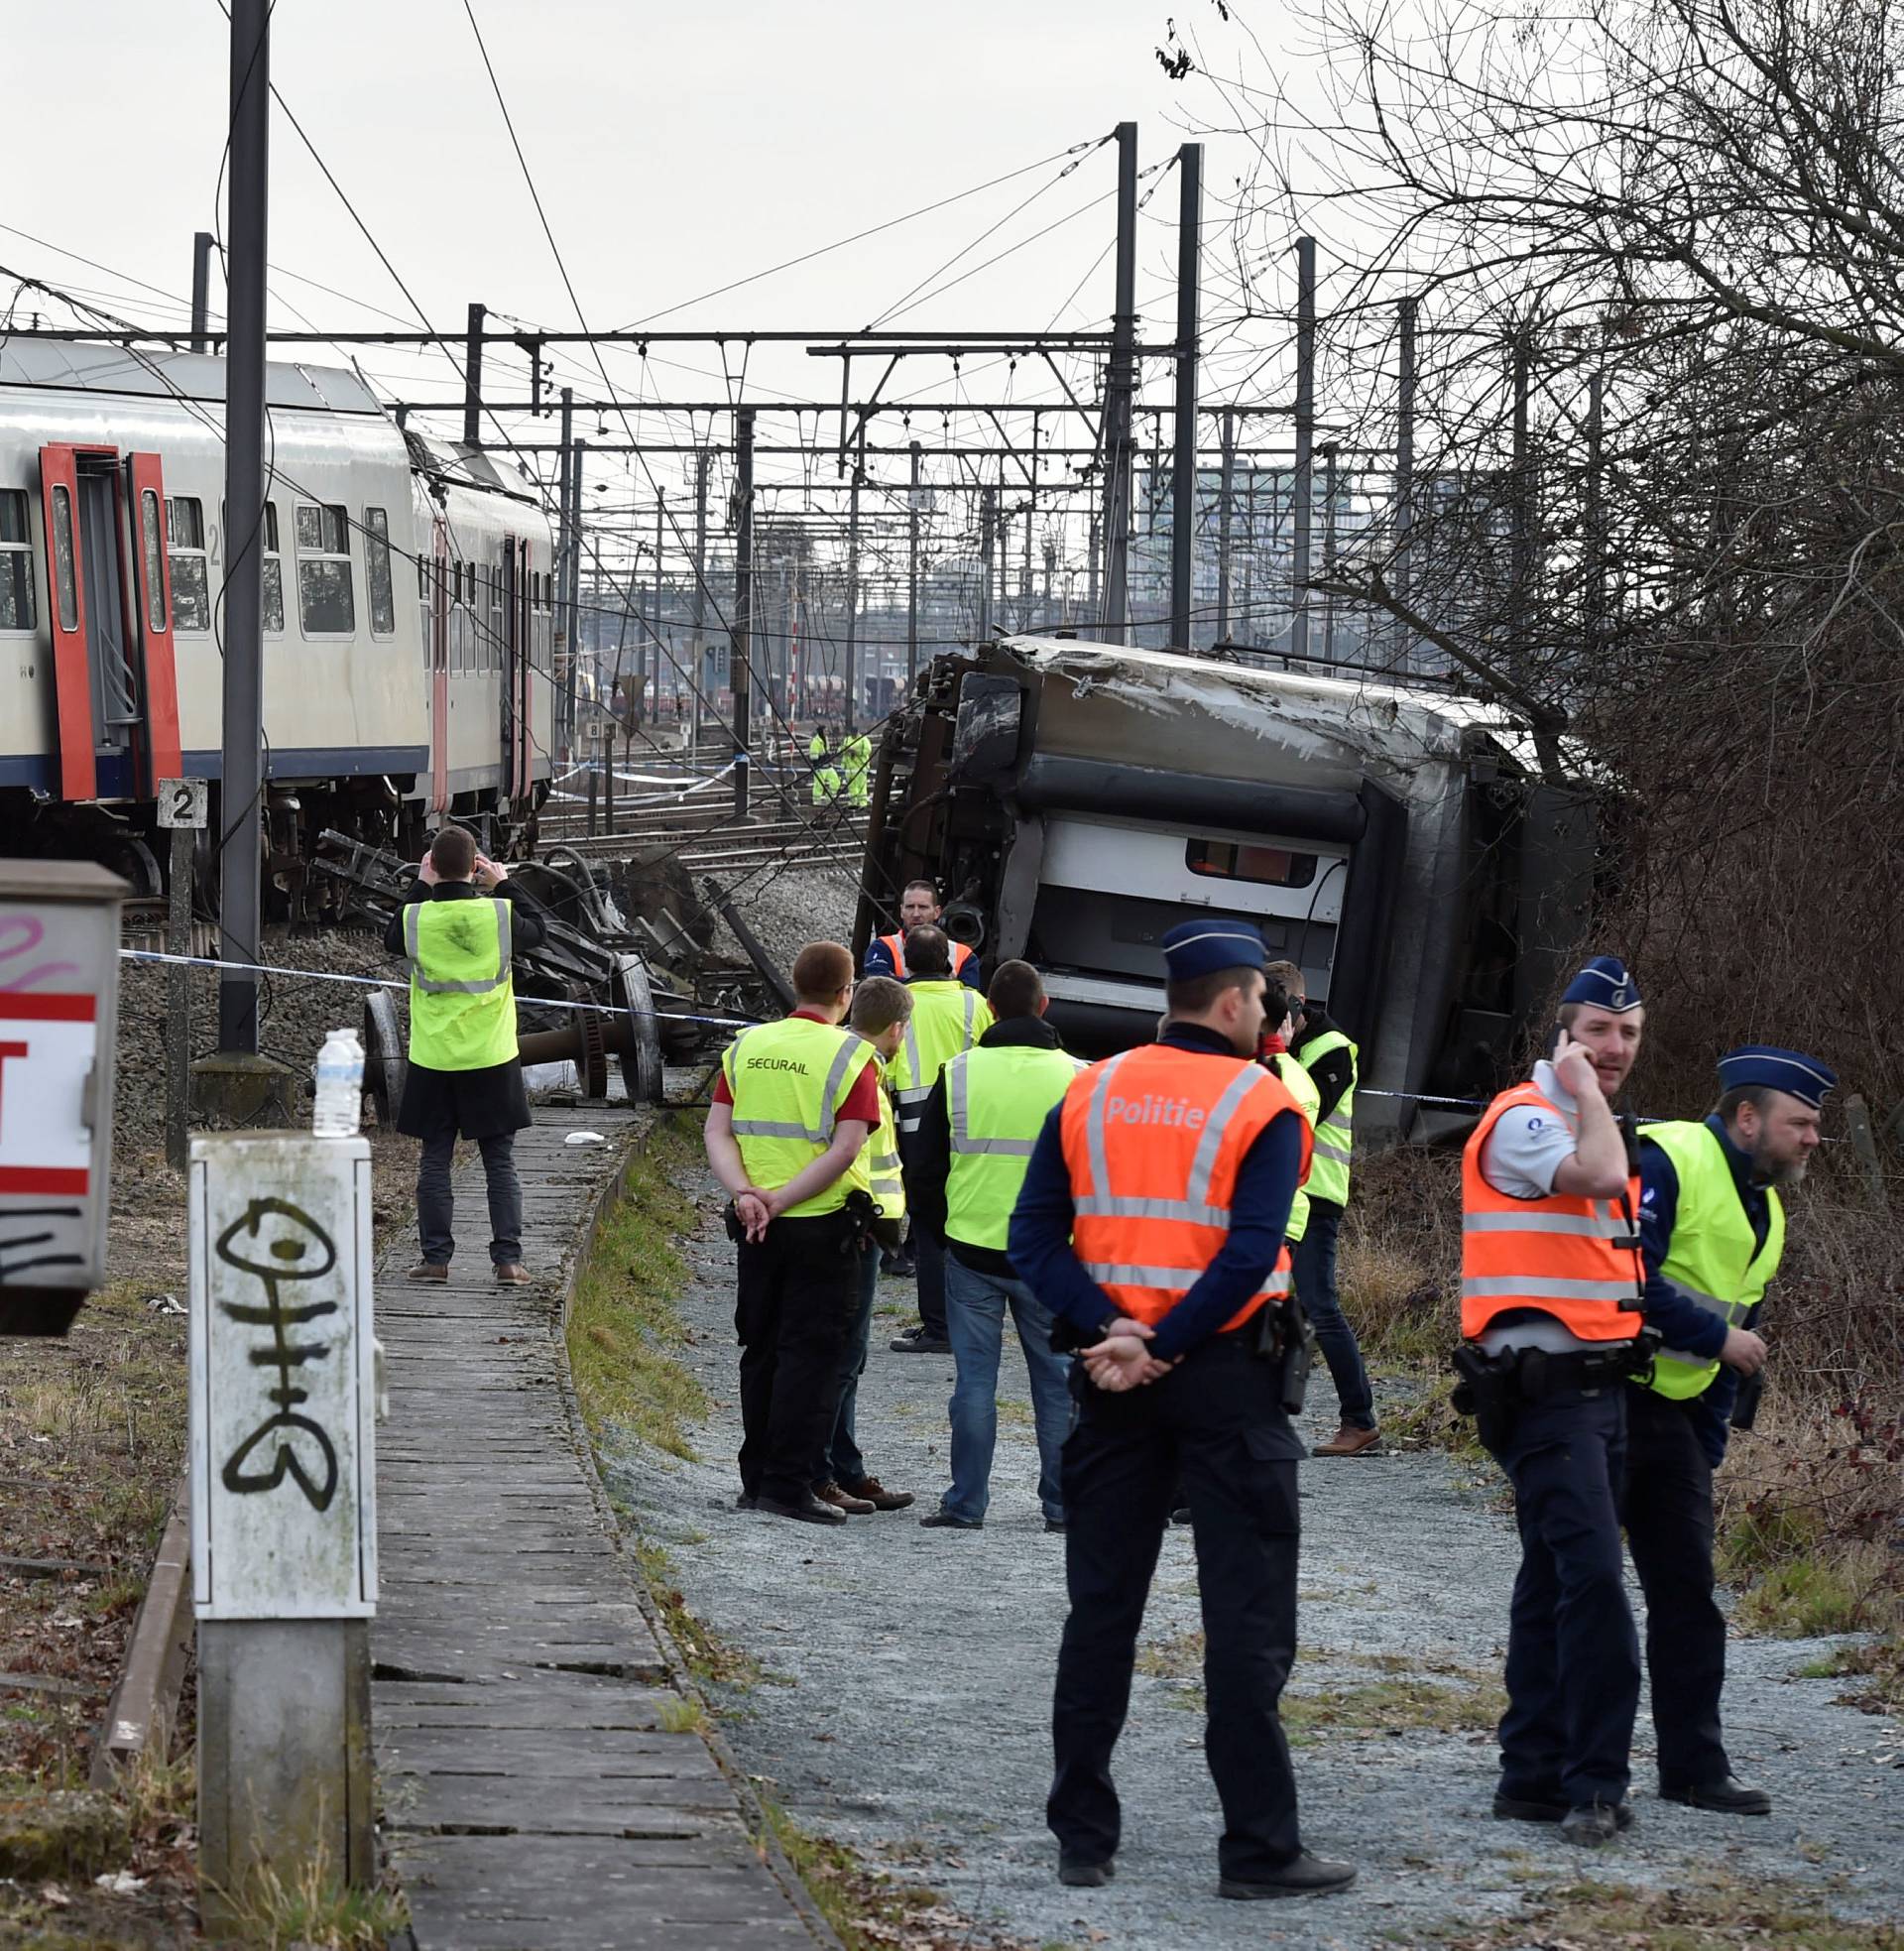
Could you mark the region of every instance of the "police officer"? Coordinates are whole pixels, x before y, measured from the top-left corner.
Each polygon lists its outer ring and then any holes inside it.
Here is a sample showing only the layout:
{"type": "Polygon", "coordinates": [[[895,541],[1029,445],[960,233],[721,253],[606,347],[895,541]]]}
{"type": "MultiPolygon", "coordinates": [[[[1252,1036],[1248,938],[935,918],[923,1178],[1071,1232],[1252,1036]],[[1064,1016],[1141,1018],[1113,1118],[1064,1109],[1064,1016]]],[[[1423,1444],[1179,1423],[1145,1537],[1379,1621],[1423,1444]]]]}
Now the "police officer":
{"type": "MultiPolygon", "coordinates": [[[[869,945],[864,958],[864,973],[888,975],[906,981],[912,972],[907,967],[904,946],[904,933],[915,927],[940,925],[942,910],[935,884],[923,879],[908,882],[902,891],[899,911],[901,930],[876,937],[869,945]]],[[[951,973],[972,988],[984,991],[979,959],[968,945],[947,939],[951,973]]]]}
{"type": "Polygon", "coordinates": [[[1350,1190],[1354,1107],[1359,1061],[1358,1046],[1322,1007],[1307,1000],[1305,977],[1294,963],[1271,964],[1269,981],[1281,982],[1293,1002],[1288,1049],[1313,1081],[1317,1097],[1311,1169],[1304,1188],[1307,1210],[1305,1226],[1294,1245],[1294,1271],[1298,1293],[1328,1367],[1338,1397],[1340,1425],[1336,1433],[1312,1452],[1321,1458],[1361,1455],[1380,1442],[1372,1395],[1355,1331],[1340,1305],[1337,1275],[1338,1237],[1350,1190]]]}
{"type": "MultiPolygon", "coordinates": [[[[897,1116],[901,1158],[908,1161],[925,1103],[948,1059],[971,1046],[993,1026],[993,1015],[984,998],[950,975],[950,941],[939,927],[924,924],[910,930],[903,939],[903,965],[909,968],[913,1008],[890,1075],[897,1116]]],[[[895,1337],[889,1346],[895,1353],[949,1354],[945,1308],[945,1251],[942,1241],[923,1228],[914,1228],[912,1245],[916,1258],[920,1325],[895,1337]]]]}
{"type": "Polygon", "coordinates": [[[1047,999],[1038,971],[1023,960],[1008,960],[996,969],[986,998],[998,1020],[974,1047],[950,1058],[926,1104],[914,1142],[912,1169],[919,1225],[941,1239],[945,1248],[946,1314],[956,1373],[949,1413],[951,1483],[923,1527],[974,1531],[984,1524],[997,1431],[998,1380],[1006,1314],[1011,1313],[1027,1371],[1040,1462],[1038,1493],[1047,1531],[1064,1529],[1059,1451],[1070,1426],[1069,1363],[1052,1348],[1053,1319],[1014,1268],[1006,1250],[1011,1220],[1035,1141],[1046,1119],[1083,1065],[1064,1051],[1045,1018],[1047,999]]]}
{"type": "Polygon", "coordinates": [[[416,1189],[421,1256],[410,1279],[446,1282],[454,1250],[451,1166],[457,1136],[477,1142],[485,1168],[495,1280],[505,1284],[523,1284],[531,1279],[522,1263],[523,1197],[513,1158],[514,1134],[532,1123],[520,1063],[511,962],[514,951],[538,947],[546,932],[537,909],[479,850],[466,828],[440,828],[384,939],[387,950],[407,958],[411,976],[409,1060],[397,1130],[421,1141],[416,1189]]]}
{"type": "Polygon", "coordinates": [[[1734,1779],[1720,1731],[1726,1624],[1714,1598],[1712,1476],[1724,1459],[1739,1377],[1757,1376],[1766,1350],[1753,1328],[1762,1296],[1779,1269],[1786,1232],[1781,1191],[1799,1183],[1819,1140],[1822,1099],[1838,1080],[1823,1062],[1787,1049],[1752,1044],[1729,1051],[1718,1064],[1722,1096],[1706,1121],[1652,1124],[1640,1133],[1640,1232],[1647,1277],[1648,1313],[1666,1332],[1649,1381],[1636,1380],[1627,1397],[1628,1434],[1622,1516],[1647,1606],[1646,1649],[1662,1797],[1706,1810],[1768,1816],[1771,1795],[1734,1779]]]}
{"type": "Polygon", "coordinates": [[[1567,1840],[1597,1847],[1631,1822],[1625,1795],[1639,1681],[1637,1643],[1623,1585],[1616,1502],[1625,1440],[1625,1378],[1643,1362],[1637,1177],[1609,1102],[1622,1086],[1639,1048],[1644,1015],[1638,988],[1616,959],[1596,957],[1566,989],[1553,1058],[1537,1063],[1532,1079],[1493,1098],[1467,1144],[1463,1161],[1463,1342],[1454,1359],[1483,1439],[1512,1482],[1523,1555],[1511,1601],[1496,1817],[1558,1823],[1567,1840]]]}
{"type": "Polygon", "coordinates": [[[1158,1040],[1083,1070],[1040,1132],[1009,1233],[1011,1261],[1041,1300],[1089,1344],[1073,1376],[1080,1416],[1062,1460],[1070,1608],[1059,1653],[1053,1713],[1055,1768],[1046,1818],[1059,1843],[1059,1881],[1089,1888],[1111,1881],[1121,1822],[1110,1763],[1128,1708],[1136,1638],[1179,1471],[1193,1515],[1206,1636],[1207,1758],[1224,1808],[1219,1893],[1239,1899],[1326,1892],[1353,1882],[1353,1867],[1312,1858],[1301,1845],[1293,1775],[1277,1709],[1295,1647],[1299,1442],[1288,1416],[1289,1365],[1276,1357],[1288,1346],[1288,1211],[1310,1150],[1305,1126],[1285,1086],[1254,1061],[1264,1015],[1263,941],[1252,923],[1215,916],[1177,925],[1163,937],[1168,1015],[1158,1040]]]}
{"type": "Polygon", "coordinates": [[[734,1199],[730,1224],[738,1255],[737,1335],[741,1343],[740,1394],[743,1423],[740,1508],[822,1524],[843,1524],[847,1513],[813,1495],[810,1479],[832,1433],[846,1346],[857,1299],[860,1225],[848,1202],[847,1172],[880,1119],[874,1044],[841,1028],[854,985],[851,955],[839,943],[817,942],[802,947],[790,972],[797,1006],[784,1020],[743,1030],[726,1050],[704,1131],[710,1166],[734,1199]]]}

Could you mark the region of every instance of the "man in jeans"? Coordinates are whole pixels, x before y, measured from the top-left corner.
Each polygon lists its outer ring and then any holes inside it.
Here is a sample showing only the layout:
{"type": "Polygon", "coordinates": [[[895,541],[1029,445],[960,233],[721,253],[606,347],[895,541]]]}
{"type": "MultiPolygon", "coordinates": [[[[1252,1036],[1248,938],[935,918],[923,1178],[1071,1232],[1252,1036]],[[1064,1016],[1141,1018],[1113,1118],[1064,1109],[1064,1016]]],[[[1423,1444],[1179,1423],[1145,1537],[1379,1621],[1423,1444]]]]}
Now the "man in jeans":
{"type": "Polygon", "coordinates": [[[1337,1268],[1338,1237],[1350,1186],[1354,1096],[1357,1078],[1357,1046],[1321,1007],[1307,1004],[1304,974],[1294,963],[1272,962],[1265,971],[1268,983],[1281,986],[1290,1000],[1292,1029],[1287,1040],[1288,1053],[1305,1068],[1318,1096],[1312,1161],[1306,1186],[1308,1216],[1300,1240],[1293,1242],[1295,1287],[1329,1369],[1339,1402],[1340,1425],[1335,1435],[1312,1451],[1319,1458],[1352,1457],[1374,1447],[1380,1441],[1370,1387],[1357,1337],[1339,1302],[1337,1268]]]}
{"type": "Polygon", "coordinates": [[[1070,1426],[1069,1362],[1051,1351],[1052,1316],[1017,1277],[1006,1249],[1010,1221],[1038,1133],[1080,1068],[1043,1021],[1047,1000],[1037,971],[1024,961],[1007,961],[994,974],[987,1000],[997,1020],[974,1047],[951,1057],[924,1107],[907,1185],[918,1225],[946,1247],[946,1314],[957,1379],[950,1404],[952,1484],[922,1526],[972,1531],[983,1526],[997,1430],[997,1390],[1006,1310],[1012,1315],[1027,1368],[1040,1456],[1039,1496],[1047,1532],[1064,1529],[1058,1454],[1070,1426]]]}
{"type": "Polygon", "coordinates": [[[387,951],[405,956],[411,971],[409,1061],[397,1129],[422,1141],[416,1189],[422,1262],[409,1273],[413,1280],[446,1282],[453,1252],[451,1166],[457,1136],[477,1142],[484,1161],[491,1226],[490,1254],[498,1282],[521,1285],[531,1279],[522,1262],[522,1191],[513,1158],[514,1134],[532,1123],[522,1074],[511,969],[512,953],[540,945],[546,931],[536,909],[478,850],[468,830],[447,825],[438,832],[384,939],[387,951]]]}

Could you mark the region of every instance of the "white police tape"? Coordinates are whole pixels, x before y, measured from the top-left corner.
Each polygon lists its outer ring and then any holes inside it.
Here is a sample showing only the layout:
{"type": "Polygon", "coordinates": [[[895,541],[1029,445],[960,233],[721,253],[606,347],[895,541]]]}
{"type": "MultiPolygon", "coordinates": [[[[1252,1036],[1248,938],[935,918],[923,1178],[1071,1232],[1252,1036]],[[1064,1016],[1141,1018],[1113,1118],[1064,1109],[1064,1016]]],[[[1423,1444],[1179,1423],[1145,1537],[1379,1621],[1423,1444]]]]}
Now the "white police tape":
{"type": "MultiPolygon", "coordinates": [[[[319,980],[356,986],[408,991],[408,978],[374,978],[277,965],[270,965],[122,947],[118,952],[121,959],[162,964],[256,973],[301,980],[319,980]]],[[[526,996],[518,1000],[534,1008],[613,1016],[650,1016],[658,1020],[697,1023],[740,1030],[756,1026],[765,1020],[675,1012],[624,1010],[609,1005],[526,996]]]]}

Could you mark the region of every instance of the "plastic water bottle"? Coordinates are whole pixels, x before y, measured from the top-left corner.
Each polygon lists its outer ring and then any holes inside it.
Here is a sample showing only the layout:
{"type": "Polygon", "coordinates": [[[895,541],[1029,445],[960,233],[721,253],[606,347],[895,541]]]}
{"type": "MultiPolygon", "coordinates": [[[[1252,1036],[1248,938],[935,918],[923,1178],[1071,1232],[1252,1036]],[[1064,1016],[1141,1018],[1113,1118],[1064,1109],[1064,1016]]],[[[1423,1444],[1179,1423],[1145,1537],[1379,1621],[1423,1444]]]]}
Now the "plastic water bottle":
{"type": "Polygon", "coordinates": [[[361,1096],[365,1059],[357,1031],[340,1029],[329,1032],[315,1061],[315,1098],[312,1132],[318,1138],[356,1137],[360,1127],[361,1096]]]}

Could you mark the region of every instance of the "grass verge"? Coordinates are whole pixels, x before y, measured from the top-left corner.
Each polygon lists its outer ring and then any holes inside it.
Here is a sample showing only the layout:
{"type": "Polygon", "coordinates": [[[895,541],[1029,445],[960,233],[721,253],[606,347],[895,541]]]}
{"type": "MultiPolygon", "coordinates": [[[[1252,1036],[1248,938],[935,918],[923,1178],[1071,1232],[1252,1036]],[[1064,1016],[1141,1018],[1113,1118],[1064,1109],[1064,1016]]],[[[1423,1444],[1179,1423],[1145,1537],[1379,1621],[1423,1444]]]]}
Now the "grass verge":
{"type": "Polygon", "coordinates": [[[1839,1919],[1811,1893],[1775,1884],[1717,1875],[1674,1889],[1642,1890],[1588,1881],[1531,1897],[1519,1912],[1478,1928],[1454,1923],[1422,1940],[1450,1951],[1525,1951],[1526,1946],[1564,1947],[1575,1951],[1904,1951],[1904,1933],[1891,1923],[1839,1919]]]}
{"type": "Polygon", "coordinates": [[[675,1243],[694,1228],[695,1208],[676,1182],[683,1168],[700,1156],[692,1132],[664,1123],[656,1128],[627,1182],[625,1196],[608,1219],[576,1283],[567,1330],[569,1366],[584,1416],[593,1428],[615,1423],[632,1429],[653,1446],[685,1460],[695,1458],[688,1430],[708,1410],[699,1382],[675,1355],[686,1339],[674,1303],[686,1272],[675,1243]]]}
{"type": "Polygon", "coordinates": [[[762,1793],[759,1801],[769,1827],[822,1914],[849,1951],[892,1951],[896,1945],[908,1951],[931,1951],[974,1943],[971,1922],[944,1905],[938,1892],[867,1867],[845,1846],[807,1832],[773,1798],[762,1793]]]}

